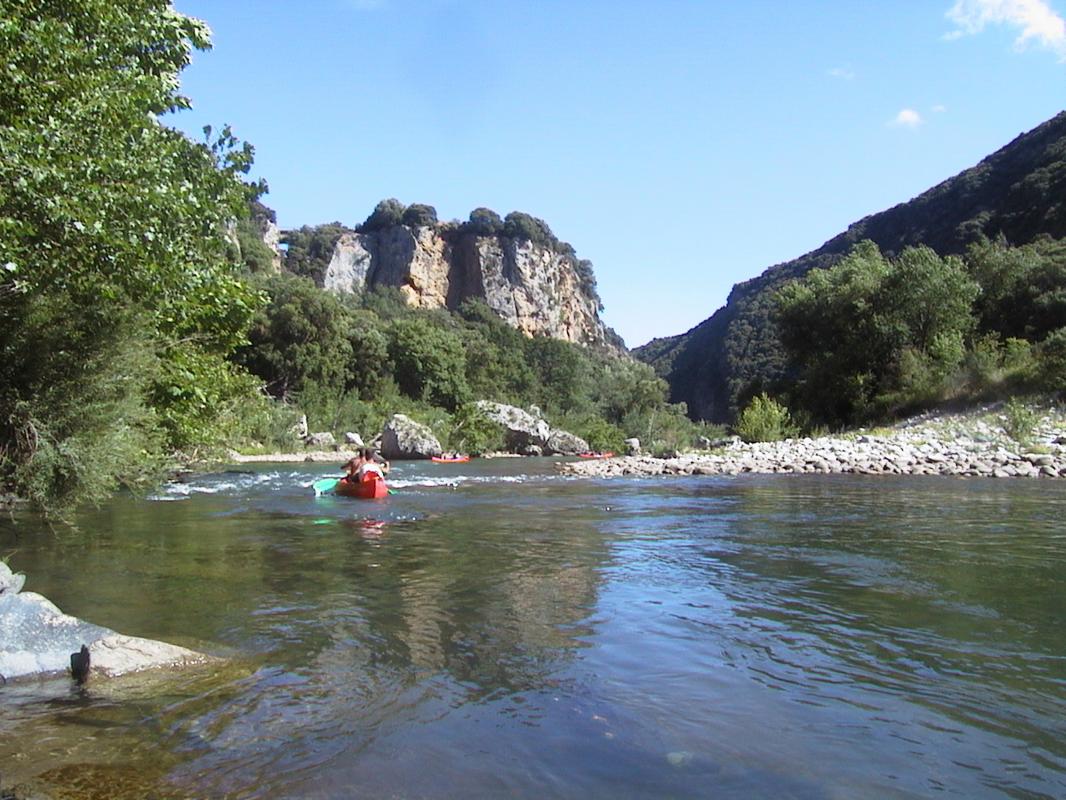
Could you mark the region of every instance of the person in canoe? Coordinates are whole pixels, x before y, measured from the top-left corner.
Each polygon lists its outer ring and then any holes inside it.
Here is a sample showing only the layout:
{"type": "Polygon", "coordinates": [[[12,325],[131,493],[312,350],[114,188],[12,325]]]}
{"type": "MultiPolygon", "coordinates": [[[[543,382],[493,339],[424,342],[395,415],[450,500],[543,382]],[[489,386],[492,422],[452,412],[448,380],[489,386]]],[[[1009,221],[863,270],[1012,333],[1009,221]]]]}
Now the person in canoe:
{"type": "Polygon", "coordinates": [[[379,461],[374,451],[370,448],[364,448],[342,466],[346,474],[344,479],[351,483],[361,482],[367,473],[374,473],[383,479],[390,469],[387,461],[379,461]]]}

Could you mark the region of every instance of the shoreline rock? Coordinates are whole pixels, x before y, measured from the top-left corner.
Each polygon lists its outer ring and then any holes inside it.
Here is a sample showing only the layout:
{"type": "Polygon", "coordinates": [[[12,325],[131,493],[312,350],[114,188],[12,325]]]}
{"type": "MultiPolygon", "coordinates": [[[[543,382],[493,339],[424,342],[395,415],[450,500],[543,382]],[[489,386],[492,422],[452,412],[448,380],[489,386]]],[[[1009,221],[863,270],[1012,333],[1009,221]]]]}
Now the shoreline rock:
{"type": "Polygon", "coordinates": [[[685,475],[794,474],[927,475],[1002,478],[1015,477],[1066,478],[1066,446],[1058,442],[1066,431],[1066,417],[1059,410],[1046,413],[1038,426],[1033,443],[1024,446],[1006,435],[994,410],[987,408],[963,414],[926,415],[878,432],[859,432],[854,434],[758,443],[734,442],[714,452],[685,454],[663,460],[641,455],[558,465],[562,473],[595,477],[685,475]]]}
{"type": "Polygon", "coordinates": [[[38,593],[21,591],[25,576],[11,572],[7,565],[0,561],[0,682],[47,677],[69,673],[72,655],[85,645],[90,653],[90,676],[116,677],[163,668],[180,668],[216,662],[214,657],[168,643],[120,634],[110,629],[89,623],[64,613],[48,599],[38,593]]]}

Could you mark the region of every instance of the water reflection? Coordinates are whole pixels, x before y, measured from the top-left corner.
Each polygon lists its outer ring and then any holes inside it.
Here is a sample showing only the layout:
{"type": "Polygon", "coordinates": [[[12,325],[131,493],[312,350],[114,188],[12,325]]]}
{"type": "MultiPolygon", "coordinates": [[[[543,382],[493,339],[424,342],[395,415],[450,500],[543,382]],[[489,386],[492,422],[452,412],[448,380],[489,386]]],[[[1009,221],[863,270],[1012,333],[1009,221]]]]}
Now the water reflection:
{"type": "Polygon", "coordinates": [[[25,521],[0,524],[0,548],[18,543],[13,565],[63,608],[100,624],[226,655],[225,667],[160,682],[95,684],[79,698],[61,684],[0,689],[11,714],[0,720],[0,762],[72,796],[91,796],[84,781],[107,781],[177,796],[301,797],[632,796],[792,797],[918,797],[942,790],[968,796],[1066,794],[1066,570],[1058,521],[1066,509],[1066,491],[1054,484],[808,477],[596,482],[559,479],[535,461],[435,474],[430,466],[401,466],[402,492],[379,504],[311,497],[306,490],[315,473],[264,469],[188,483],[177,501],[122,499],[84,517],[79,536],[56,536],[25,521]],[[106,779],[92,764],[110,764],[106,779]]]}

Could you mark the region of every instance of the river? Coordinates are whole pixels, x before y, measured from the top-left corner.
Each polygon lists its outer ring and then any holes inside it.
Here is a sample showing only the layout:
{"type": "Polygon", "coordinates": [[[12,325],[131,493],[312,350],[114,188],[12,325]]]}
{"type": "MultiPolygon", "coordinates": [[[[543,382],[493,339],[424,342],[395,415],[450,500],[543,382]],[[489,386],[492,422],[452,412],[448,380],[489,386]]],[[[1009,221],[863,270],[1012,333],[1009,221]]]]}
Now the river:
{"type": "Polygon", "coordinates": [[[308,485],[331,469],[312,464],[259,465],[199,476],[142,498],[126,496],[78,516],[76,529],[46,526],[25,512],[0,521],[0,556],[68,614],[130,634],[165,640],[224,657],[223,666],[74,686],[65,678],[0,685],[0,797],[17,782],[54,797],[411,798],[771,798],[1065,797],[1066,789],[1066,481],[818,476],[592,480],[557,476],[549,459],[496,459],[455,465],[400,461],[390,477],[395,493],[380,502],[315,496],[308,485]]]}

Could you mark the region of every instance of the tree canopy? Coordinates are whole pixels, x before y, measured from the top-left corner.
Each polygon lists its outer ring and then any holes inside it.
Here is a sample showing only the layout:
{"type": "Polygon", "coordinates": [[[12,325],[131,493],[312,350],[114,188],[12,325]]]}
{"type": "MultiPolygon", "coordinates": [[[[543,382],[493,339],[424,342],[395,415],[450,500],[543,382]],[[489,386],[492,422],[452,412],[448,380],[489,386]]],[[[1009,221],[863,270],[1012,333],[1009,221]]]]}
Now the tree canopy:
{"type": "Polygon", "coordinates": [[[175,12],[166,0],[9,0],[0,6],[0,48],[6,56],[0,95],[0,472],[30,496],[96,497],[145,459],[108,457],[105,453],[157,453],[166,436],[181,438],[187,425],[207,425],[219,417],[218,392],[195,391],[197,383],[211,382],[217,390],[221,375],[236,393],[247,389],[222,358],[241,340],[260,299],[240,280],[228,245],[227,228],[257,191],[243,184],[253,151],[225,129],[197,144],[162,122],[164,115],[190,105],[178,91],[178,76],[194,51],[210,45],[205,24],[175,12]]]}

